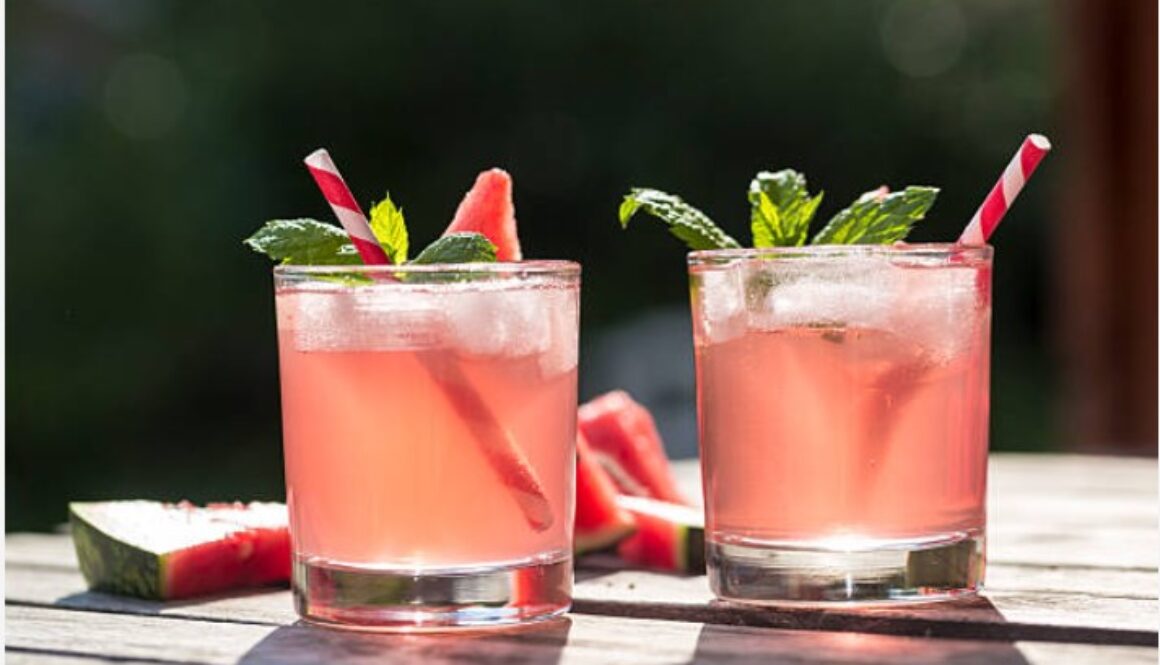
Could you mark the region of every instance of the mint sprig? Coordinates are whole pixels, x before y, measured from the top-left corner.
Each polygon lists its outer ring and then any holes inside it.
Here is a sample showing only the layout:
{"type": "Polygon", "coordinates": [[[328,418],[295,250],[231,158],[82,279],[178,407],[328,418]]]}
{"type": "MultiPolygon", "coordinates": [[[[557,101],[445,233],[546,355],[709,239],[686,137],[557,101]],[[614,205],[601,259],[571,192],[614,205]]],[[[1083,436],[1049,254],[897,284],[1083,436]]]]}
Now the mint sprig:
{"type": "MultiPolygon", "coordinates": [[[[923,219],[936,200],[939,190],[933,187],[910,186],[899,192],[889,193],[885,187],[863,194],[850,206],[834,215],[812,239],[812,244],[889,244],[904,239],[917,221],[923,219]]],[[[751,182],[747,194],[751,206],[750,223],[754,247],[797,247],[806,244],[809,228],[823,199],[823,193],[810,196],[804,175],[790,168],[775,172],[760,171],[751,182]]],[[[619,209],[619,217],[622,227],[627,228],[628,222],[638,211],[643,210],[667,224],[671,232],[693,250],[737,248],[741,245],[714,223],[706,214],[684,202],[680,197],[654,189],[634,188],[625,197],[619,209]]]]}
{"type": "MultiPolygon", "coordinates": [[[[311,219],[270,220],[242,242],[252,249],[282,264],[307,265],[356,265],[364,263],[343,228],[311,219]]],[[[449,263],[496,262],[496,247],[485,235],[473,232],[448,234],[434,241],[412,260],[407,262],[409,238],[402,210],[396,207],[388,195],[385,199],[372,207],[369,223],[376,238],[394,265],[449,263]]]]}
{"type": "Polygon", "coordinates": [[[813,244],[888,244],[905,239],[915,222],[921,220],[934,203],[939,190],[933,187],[911,186],[899,192],[888,193],[882,188],[864,193],[852,205],[835,215],[813,239],[813,244]]]}
{"type": "Polygon", "coordinates": [[[409,239],[404,217],[401,209],[396,207],[388,193],[382,202],[372,205],[370,211],[369,224],[376,238],[393,264],[404,264],[407,260],[409,245],[409,239]]]}
{"type": "Polygon", "coordinates": [[[642,210],[666,223],[670,232],[694,250],[739,248],[740,244],[726,233],[702,212],[696,208],[686,203],[679,197],[659,190],[643,188],[634,188],[625,197],[619,209],[619,219],[623,228],[627,228],[629,221],[638,211],[642,210]]]}
{"type": "Polygon", "coordinates": [[[252,235],[242,242],[257,252],[264,254],[282,264],[311,265],[348,265],[362,263],[359,255],[344,231],[338,227],[311,219],[274,220],[267,222],[252,235]]]}
{"type": "Polygon", "coordinates": [[[484,235],[476,232],[465,232],[448,234],[436,240],[429,245],[409,263],[416,264],[458,263],[481,262],[496,262],[497,247],[484,235]]]}
{"type": "Polygon", "coordinates": [[[773,173],[764,171],[757,174],[751,182],[748,191],[748,199],[751,205],[751,229],[754,247],[759,248],[778,246],[802,246],[806,241],[810,224],[823,197],[822,192],[813,198],[809,196],[805,176],[791,169],[786,169],[773,173]]]}

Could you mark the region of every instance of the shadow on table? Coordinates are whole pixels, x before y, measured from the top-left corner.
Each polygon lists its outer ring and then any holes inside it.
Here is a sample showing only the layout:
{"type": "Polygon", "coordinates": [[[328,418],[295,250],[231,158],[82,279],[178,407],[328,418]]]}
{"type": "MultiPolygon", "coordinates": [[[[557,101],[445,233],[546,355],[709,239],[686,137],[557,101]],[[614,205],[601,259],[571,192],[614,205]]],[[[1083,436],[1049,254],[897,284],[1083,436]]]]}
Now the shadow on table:
{"type": "Polygon", "coordinates": [[[58,598],[52,604],[61,607],[74,609],[107,611],[127,614],[146,615],[159,615],[167,610],[171,612],[187,607],[197,607],[224,601],[232,601],[241,602],[254,601],[258,604],[267,596],[286,591],[288,587],[284,585],[271,585],[273,586],[233,590],[216,594],[186,599],[161,601],[141,599],[98,591],[75,592],[58,598]]]}
{"type": "Polygon", "coordinates": [[[984,663],[998,665],[1028,665],[1028,661],[1016,647],[1006,620],[988,599],[980,596],[947,602],[864,608],[811,608],[803,607],[769,608],[714,602],[714,608],[732,613],[735,626],[707,624],[702,627],[692,662],[721,662],[745,653],[775,656],[806,655],[807,660],[870,663],[984,663]],[[763,632],[754,627],[785,628],[793,632],[763,632]]]}
{"type": "Polygon", "coordinates": [[[538,624],[504,630],[472,633],[412,634],[408,635],[347,631],[320,627],[301,622],[276,629],[258,643],[238,661],[239,665],[341,663],[459,663],[463,662],[496,663],[525,663],[531,665],[554,665],[560,661],[571,629],[571,620],[565,617],[538,624]]]}
{"type": "Polygon", "coordinates": [[[1030,665],[1013,643],[982,640],[975,641],[921,637],[910,637],[849,632],[796,631],[763,631],[745,627],[705,625],[701,629],[691,663],[713,663],[749,661],[801,663],[846,662],[865,664],[873,663],[937,665],[945,664],[1030,665]]]}

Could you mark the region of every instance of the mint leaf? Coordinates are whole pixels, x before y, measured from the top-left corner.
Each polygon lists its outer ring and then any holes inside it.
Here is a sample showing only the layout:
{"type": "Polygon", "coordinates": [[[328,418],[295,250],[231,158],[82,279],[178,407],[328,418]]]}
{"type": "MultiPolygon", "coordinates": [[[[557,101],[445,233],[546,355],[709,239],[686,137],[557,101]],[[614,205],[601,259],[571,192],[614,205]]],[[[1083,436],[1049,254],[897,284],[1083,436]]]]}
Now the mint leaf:
{"type": "Polygon", "coordinates": [[[369,224],[376,238],[393,264],[399,265],[406,262],[409,246],[408,234],[402,210],[392,202],[388,193],[384,199],[371,207],[369,224]]]}
{"type": "Polygon", "coordinates": [[[887,194],[884,188],[867,192],[861,196],[849,207],[836,214],[813,239],[813,244],[888,244],[904,239],[915,222],[922,219],[933,204],[939,191],[937,187],[911,186],[902,191],[887,194]]]}
{"type": "Polygon", "coordinates": [[[254,250],[284,264],[315,265],[341,265],[358,264],[362,262],[357,252],[344,231],[338,227],[311,219],[271,220],[242,242],[254,250]]]}
{"type": "Polygon", "coordinates": [[[823,193],[811,198],[808,193],[805,176],[791,169],[786,169],[776,172],[759,172],[751,182],[748,191],[748,199],[751,205],[751,227],[754,248],[782,246],[802,246],[807,239],[809,226],[823,197],[823,193]]]}
{"type": "Polygon", "coordinates": [[[414,264],[433,264],[483,262],[496,262],[496,246],[482,234],[473,232],[447,234],[431,243],[417,256],[409,263],[414,264]]]}
{"type": "Polygon", "coordinates": [[[688,247],[694,250],[740,248],[739,243],[727,234],[715,224],[702,212],[686,203],[679,197],[654,189],[634,188],[625,197],[619,209],[619,218],[623,228],[627,228],[629,221],[638,211],[642,210],[666,223],[673,235],[685,242],[688,247]]]}

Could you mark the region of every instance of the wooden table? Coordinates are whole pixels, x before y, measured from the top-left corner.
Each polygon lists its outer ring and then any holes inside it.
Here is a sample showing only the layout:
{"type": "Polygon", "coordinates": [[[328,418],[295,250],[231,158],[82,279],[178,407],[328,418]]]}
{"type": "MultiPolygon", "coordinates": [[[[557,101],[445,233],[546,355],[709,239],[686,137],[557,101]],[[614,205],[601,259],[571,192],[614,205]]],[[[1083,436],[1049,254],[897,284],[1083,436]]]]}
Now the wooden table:
{"type": "MultiPolygon", "coordinates": [[[[90,663],[97,661],[156,663],[293,663],[338,662],[663,663],[765,661],[795,663],[844,662],[1025,664],[1030,663],[1153,663],[1157,662],[1158,584],[1157,474],[1155,460],[1069,456],[994,455],[991,467],[990,510],[990,560],[984,596],[951,603],[881,609],[753,609],[714,603],[703,577],[682,577],[618,569],[609,559],[592,558],[579,562],[574,613],[563,620],[527,629],[485,634],[398,636],[332,631],[296,623],[288,590],[267,590],[191,602],[160,603],[140,601],[85,591],[67,535],[16,534],[6,537],[6,652],[8,663],[90,663]]],[[[696,463],[677,463],[682,481],[695,485],[696,463]]]]}

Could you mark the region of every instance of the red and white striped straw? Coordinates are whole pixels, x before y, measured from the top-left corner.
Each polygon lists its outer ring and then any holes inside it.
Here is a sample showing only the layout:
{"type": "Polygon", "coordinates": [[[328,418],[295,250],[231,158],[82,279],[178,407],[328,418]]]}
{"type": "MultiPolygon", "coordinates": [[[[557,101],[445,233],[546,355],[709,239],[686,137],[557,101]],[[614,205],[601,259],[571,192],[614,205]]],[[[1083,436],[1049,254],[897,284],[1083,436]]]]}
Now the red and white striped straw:
{"type": "Polygon", "coordinates": [[[961,235],[958,242],[964,245],[982,245],[986,243],[1042,159],[1051,148],[1049,140],[1044,136],[1037,134],[1031,134],[1026,137],[1020,148],[1014,156],[961,235]]]}
{"type": "Polygon", "coordinates": [[[328,153],[325,149],[318,149],[306,157],[304,161],[319,188],[359,253],[364,263],[370,265],[390,264],[390,259],[375,238],[367,219],[328,153]]]}

